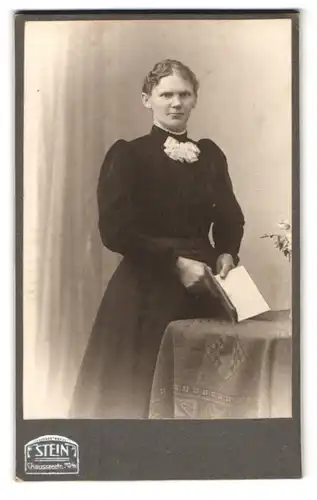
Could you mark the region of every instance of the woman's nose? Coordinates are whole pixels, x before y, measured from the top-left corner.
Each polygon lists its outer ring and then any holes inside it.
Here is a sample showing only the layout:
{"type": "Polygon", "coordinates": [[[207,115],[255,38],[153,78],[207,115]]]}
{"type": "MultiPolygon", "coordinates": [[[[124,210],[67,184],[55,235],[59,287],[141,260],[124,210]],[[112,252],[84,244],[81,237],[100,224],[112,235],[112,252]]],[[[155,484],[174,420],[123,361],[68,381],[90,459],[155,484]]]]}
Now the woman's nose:
{"type": "Polygon", "coordinates": [[[172,98],[172,102],[171,103],[173,107],[180,107],[181,105],[181,101],[179,97],[180,96],[175,96],[172,98]]]}

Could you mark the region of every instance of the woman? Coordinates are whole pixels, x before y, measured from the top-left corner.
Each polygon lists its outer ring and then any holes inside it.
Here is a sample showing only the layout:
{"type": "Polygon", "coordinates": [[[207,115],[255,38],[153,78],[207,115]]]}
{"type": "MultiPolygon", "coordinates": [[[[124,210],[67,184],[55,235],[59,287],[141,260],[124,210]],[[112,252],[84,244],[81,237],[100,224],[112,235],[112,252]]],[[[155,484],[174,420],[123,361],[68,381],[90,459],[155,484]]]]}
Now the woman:
{"type": "Polygon", "coordinates": [[[221,314],[221,306],[203,286],[208,268],[224,277],[238,262],[238,252],[243,234],[244,218],[233,191],[224,154],[215,143],[206,138],[197,142],[187,139],[186,124],[197,101],[198,83],[194,73],[179,61],[166,60],[157,63],[145,79],[142,95],[143,105],[152,111],[154,125],[149,134],[131,141],[118,140],[109,150],[102,166],[98,186],[99,229],[102,241],[107,248],[124,256],[109,284],[100,306],[76,386],[71,414],[76,418],[147,418],[153,373],[162,336],[168,323],[176,319],[221,314]],[[213,246],[209,240],[208,235],[212,224],[213,246]]]}

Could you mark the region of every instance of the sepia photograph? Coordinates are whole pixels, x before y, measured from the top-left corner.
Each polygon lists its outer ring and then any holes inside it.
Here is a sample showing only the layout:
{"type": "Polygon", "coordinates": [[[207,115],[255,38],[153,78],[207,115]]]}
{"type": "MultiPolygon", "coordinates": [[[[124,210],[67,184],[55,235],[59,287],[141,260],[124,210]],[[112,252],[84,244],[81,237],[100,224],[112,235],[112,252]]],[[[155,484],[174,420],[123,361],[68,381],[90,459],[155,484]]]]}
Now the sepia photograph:
{"type": "Polygon", "coordinates": [[[180,421],[210,422],[247,421],[251,426],[277,420],[296,436],[294,410],[299,404],[298,383],[299,349],[299,303],[294,295],[295,264],[292,249],[292,234],[298,237],[298,159],[296,38],[294,34],[296,15],[152,15],[127,13],[84,16],[27,16],[23,19],[22,52],[16,66],[22,79],[21,132],[17,174],[21,207],[21,229],[16,236],[21,247],[21,322],[17,332],[18,372],[22,385],[17,397],[22,422],[65,422],[68,432],[28,432],[24,451],[26,474],[35,474],[37,448],[73,450],[68,467],[78,473],[80,451],[71,425],[112,425],[110,421],[180,421]]]}
{"type": "Polygon", "coordinates": [[[24,81],[24,293],[24,418],[254,418],[291,417],[291,272],[292,238],[291,215],[292,130],[291,125],[292,98],[291,19],[257,20],[132,20],[27,22],[25,28],[24,81]]]}

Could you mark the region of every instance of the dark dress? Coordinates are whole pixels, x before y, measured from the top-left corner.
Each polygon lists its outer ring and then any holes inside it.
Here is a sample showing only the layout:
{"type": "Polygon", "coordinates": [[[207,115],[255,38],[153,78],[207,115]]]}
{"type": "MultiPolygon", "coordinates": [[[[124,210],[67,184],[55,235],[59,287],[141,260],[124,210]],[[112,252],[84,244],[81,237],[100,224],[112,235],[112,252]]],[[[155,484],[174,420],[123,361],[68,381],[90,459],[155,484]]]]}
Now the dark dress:
{"type": "MultiPolygon", "coordinates": [[[[124,256],[108,285],[99,309],[77,381],[70,414],[74,418],[147,418],[152,379],[157,355],[164,330],[170,321],[181,318],[210,316],[221,313],[221,306],[207,294],[193,294],[182,285],[176,271],[176,258],[182,256],[205,262],[215,271],[216,258],[223,253],[230,253],[238,263],[238,253],[243,233],[244,219],[243,214],[233,192],[224,154],[215,143],[208,139],[202,139],[196,143],[200,150],[199,160],[193,163],[182,163],[169,158],[162,147],[168,135],[173,136],[154,125],[149,134],[131,141],[118,140],[109,150],[102,166],[98,186],[99,229],[102,241],[107,248],[124,256]],[[207,236],[212,223],[213,246],[207,236]]],[[[185,134],[174,136],[179,142],[188,140],[185,134]]]]}

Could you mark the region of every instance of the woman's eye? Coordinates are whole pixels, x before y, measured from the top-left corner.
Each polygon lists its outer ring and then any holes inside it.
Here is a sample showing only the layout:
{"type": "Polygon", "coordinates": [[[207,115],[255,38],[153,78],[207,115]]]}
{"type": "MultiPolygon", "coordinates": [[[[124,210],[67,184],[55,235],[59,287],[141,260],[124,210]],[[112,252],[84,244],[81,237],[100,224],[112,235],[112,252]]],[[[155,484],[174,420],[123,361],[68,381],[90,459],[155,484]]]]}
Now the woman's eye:
{"type": "MultiPolygon", "coordinates": [[[[184,98],[192,96],[191,95],[191,93],[187,91],[186,91],[178,94],[180,98],[184,98]]],[[[169,99],[173,97],[173,93],[171,92],[165,92],[160,95],[165,98],[169,98],[169,99]]]]}

